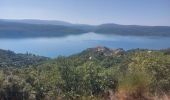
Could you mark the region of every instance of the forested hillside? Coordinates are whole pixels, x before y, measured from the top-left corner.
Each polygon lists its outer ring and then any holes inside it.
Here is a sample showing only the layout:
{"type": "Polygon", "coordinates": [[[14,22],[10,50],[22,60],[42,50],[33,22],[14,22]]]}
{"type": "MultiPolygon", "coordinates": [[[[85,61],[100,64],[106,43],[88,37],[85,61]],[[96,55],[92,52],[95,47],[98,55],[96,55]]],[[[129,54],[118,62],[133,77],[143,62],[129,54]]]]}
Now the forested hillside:
{"type": "MultiPolygon", "coordinates": [[[[0,71],[0,99],[3,100],[67,100],[162,100],[160,99],[167,100],[170,92],[170,56],[169,49],[159,50],[135,49],[126,51],[122,49],[111,49],[104,47],[98,47],[94,48],[90,48],[78,54],[73,55],[68,57],[60,57],[43,62],[38,65],[32,65],[32,67],[21,67],[13,66],[13,68],[7,68],[3,67],[0,71]]],[[[4,61],[5,63],[4,57],[1,57],[1,62],[4,61]]],[[[13,55],[13,51],[7,54],[13,55]]],[[[20,57],[17,59],[23,59],[20,57]]]]}
{"type": "Polygon", "coordinates": [[[41,56],[37,56],[33,54],[28,53],[24,54],[17,54],[9,50],[4,50],[0,49],[0,65],[1,69],[3,66],[4,68],[9,67],[27,67],[32,65],[37,64],[44,61],[48,60],[49,58],[41,56]]]}

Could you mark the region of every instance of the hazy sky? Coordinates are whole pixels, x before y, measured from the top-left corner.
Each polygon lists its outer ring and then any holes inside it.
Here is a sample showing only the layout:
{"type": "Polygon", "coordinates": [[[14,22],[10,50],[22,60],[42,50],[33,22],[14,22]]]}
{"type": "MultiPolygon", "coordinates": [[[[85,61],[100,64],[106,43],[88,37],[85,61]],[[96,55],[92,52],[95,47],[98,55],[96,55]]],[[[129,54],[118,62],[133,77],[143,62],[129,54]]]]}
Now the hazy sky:
{"type": "Polygon", "coordinates": [[[75,23],[94,24],[108,23],[128,24],[149,25],[166,25],[170,26],[170,0],[0,0],[0,18],[3,19],[41,19],[54,20],[58,20],[67,21],[75,23]]]}

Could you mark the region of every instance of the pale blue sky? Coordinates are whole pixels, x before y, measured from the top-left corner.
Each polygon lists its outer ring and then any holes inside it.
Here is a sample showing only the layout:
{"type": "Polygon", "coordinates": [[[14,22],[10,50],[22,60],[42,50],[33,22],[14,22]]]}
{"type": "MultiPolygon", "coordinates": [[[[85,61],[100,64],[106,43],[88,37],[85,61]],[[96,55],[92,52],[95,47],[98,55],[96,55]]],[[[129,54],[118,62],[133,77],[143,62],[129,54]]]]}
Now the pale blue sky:
{"type": "Polygon", "coordinates": [[[0,19],[36,19],[55,20],[59,20],[71,22],[75,23],[94,24],[108,23],[127,24],[149,25],[165,25],[170,26],[170,0],[0,0],[0,19]]]}

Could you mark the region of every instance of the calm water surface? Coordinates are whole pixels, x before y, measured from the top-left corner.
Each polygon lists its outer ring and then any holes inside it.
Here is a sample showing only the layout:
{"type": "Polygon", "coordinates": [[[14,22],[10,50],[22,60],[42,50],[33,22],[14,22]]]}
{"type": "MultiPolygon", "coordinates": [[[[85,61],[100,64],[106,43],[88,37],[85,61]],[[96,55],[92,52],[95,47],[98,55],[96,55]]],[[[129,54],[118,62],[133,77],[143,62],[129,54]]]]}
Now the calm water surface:
{"type": "Polygon", "coordinates": [[[87,34],[79,35],[72,35],[64,37],[50,38],[33,38],[13,39],[0,39],[0,48],[3,49],[15,51],[17,53],[27,53],[25,52],[33,53],[39,55],[51,57],[56,57],[60,55],[65,56],[72,55],[70,54],[78,53],[87,48],[92,47],[100,46],[104,46],[112,48],[124,48],[125,50],[129,49],[138,48],[159,49],[164,48],[169,48],[170,46],[170,37],[147,37],[127,36],[107,35],[102,35],[94,33],[85,33],[87,34]]]}

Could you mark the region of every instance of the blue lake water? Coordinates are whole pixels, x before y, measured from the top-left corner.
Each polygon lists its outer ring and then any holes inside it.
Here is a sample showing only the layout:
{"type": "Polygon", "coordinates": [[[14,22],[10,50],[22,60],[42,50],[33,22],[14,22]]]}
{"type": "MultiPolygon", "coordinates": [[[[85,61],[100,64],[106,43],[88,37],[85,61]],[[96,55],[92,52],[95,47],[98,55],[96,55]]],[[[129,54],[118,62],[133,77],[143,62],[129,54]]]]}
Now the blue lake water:
{"type": "Polygon", "coordinates": [[[156,49],[169,48],[170,46],[170,37],[147,37],[127,36],[107,35],[102,35],[94,33],[85,33],[87,34],[79,35],[72,35],[64,37],[48,38],[33,38],[13,39],[0,39],[0,49],[11,50],[16,52],[17,53],[27,53],[25,52],[33,53],[39,55],[51,57],[56,57],[60,55],[65,56],[72,55],[70,54],[78,53],[85,49],[92,47],[101,46],[105,46],[111,48],[122,48],[126,50],[129,49],[138,48],[156,49]]]}

